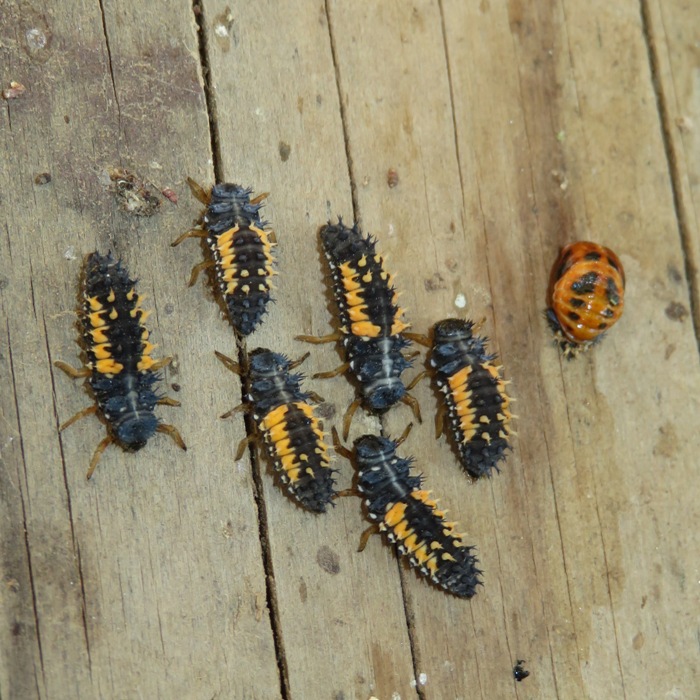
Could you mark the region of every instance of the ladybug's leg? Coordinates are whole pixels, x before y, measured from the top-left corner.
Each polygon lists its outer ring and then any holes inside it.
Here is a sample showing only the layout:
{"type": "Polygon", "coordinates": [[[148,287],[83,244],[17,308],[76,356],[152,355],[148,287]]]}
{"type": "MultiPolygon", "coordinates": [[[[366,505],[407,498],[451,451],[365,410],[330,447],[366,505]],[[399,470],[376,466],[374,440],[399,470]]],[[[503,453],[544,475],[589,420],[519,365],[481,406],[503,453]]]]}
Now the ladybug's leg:
{"type": "Polygon", "coordinates": [[[343,421],[343,439],[347,440],[349,433],[352,420],[353,416],[357,409],[361,404],[362,400],[358,398],[350,404],[345,414],[343,421]]]}
{"type": "Polygon", "coordinates": [[[265,192],[258,195],[254,198],[250,200],[251,205],[252,204],[257,204],[259,203],[268,197],[270,193],[269,192],[265,192]]]}
{"type": "Polygon", "coordinates": [[[406,427],[402,434],[395,443],[396,447],[400,446],[407,438],[411,431],[413,427],[413,423],[411,421],[406,427]]]}
{"type": "Polygon", "coordinates": [[[248,412],[252,409],[252,405],[247,403],[242,403],[219,417],[222,419],[226,419],[240,412],[248,412]]]}
{"type": "Polygon", "coordinates": [[[419,423],[422,423],[422,420],[419,403],[414,397],[408,394],[406,394],[401,398],[401,402],[411,407],[415,417],[419,423]]]}
{"type": "Polygon", "coordinates": [[[66,363],[59,360],[54,362],[54,366],[60,369],[72,378],[84,378],[89,376],[92,374],[92,370],[88,367],[84,367],[77,369],[66,363]]]}
{"type": "Polygon", "coordinates": [[[366,546],[369,539],[373,534],[379,533],[379,524],[373,524],[366,529],[361,536],[360,541],[357,552],[362,552],[366,546]]]}
{"type": "Polygon", "coordinates": [[[182,403],[172,398],[168,397],[164,397],[155,402],[160,405],[164,405],[176,407],[180,407],[182,403]]]}
{"type": "Polygon", "coordinates": [[[340,375],[346,372],[350,367],[350,363],[346,362],[334,370],[314,374],[311,378],[318,379],[323,379],[332,378],[340,375]]]}
{"type": "Polygon", "coordinates": [[[426,347],[431,347],[431,342],[427,335],[413,333],[409,332],[405,332],[400,334],[407,339],[426,347]]]}
{"type": "Polygon", "coordinates": [[[114,440],[111,435],[107,435],[100,443],[93,454],[86,477],[89,480],[92,476],[99,461],[103,453],[106,449],[114,440]]]}
{"type": "Polygon", "coordinates": [[[176,240],[171,243],[171,247],[176,247],[185,240],[189,238],[206,238],[208,234],[205,230],[195,228],[188,231],[179,236],[176,240]]]}
{"type": "Polygon", "coordinates": [[[337,331],[333,333],[323,336],[297,335],[295,339],[305,342],[316,344],[320,344],[339,341],[342,337],[340,332],[337,331]]]}
{"type": "MultiPolygon", "coordinates": [[[[167,357],[159,360],[153,364],[150,368],[150,370],[155,371],[159,370],[171,364],[173,357],[167,357]]],[[[161,404],[161,401],[157,402],[161,404]]]]}
{"type": "Polygon", "coordinates": [[[230,358],[215,350],[216,357],[232,372],[240,376],[241,374],[241,369],[240,364],[236,362],[230,358]]]}
{"type": "Polygon", "coordinates": [[[444,418],[446,410],[445,406],[442,403],[438,408],[435,419],[435,438],[438,439],[442,436],[444,428],[444,418]]]}
{"type": "Polygon", "coordinates": [[[234,461],[237,461],[241,459],[247,447],[251,444],[258,448],[259,442],[257,433],[254,433],[242,439],[239,444],[237,452],[234,458],[234,461]]]}
{"type": "Polygon", "coordinates": [[[315,392],[307,392],[308,396],[310,400],[317,404],[325,403],[325,399],[315,392]]]}
{"type": "Polygon", "coordinates": [[[430,370],[424,370],[418,374],[410,383],[407,387],[407,392],[411,390],[423,379],[430,374],[430,370]]]}
{"type": "Polygon", "coordinates": [[[310,352],[307,352],[299,358],[297,360],[293,361],[289,364],[288,369],[293,369],[300,365],[310,356],[310,352]]]}
{"type": "Polygon", "coordinates": [[[338,433],[334,425],[331,432],[332,434],[333,445],[336,453],[340,455],[349,460],[351,460],[353,455],[351,450],[350,450],[341,443],[338,433]]]}
{"type": "Polygon", "coordinates": [[[61,432],[76,422],[84,417],[95,414],[98,410],[97,404],[93,405],[76,413],[76,414],[70,419],[59,426],[59,432],[61,432]]]}
{"type": "Polygon", "coordinates": [[[215,262],[212,260],[206,260],[198,264],[193,267],[188,285],[190,287],[194,286],[200,274],[203,270],[214,266],[215,262]]]}
{"type": "Polygon", "coordinates": [[[160,423],[155,431],[169,435],[179,448],[185,451],[188,450],[178,430],[173,426],[168,424],[164,424],[160,423]]]}
{"type": "Polygon", "coordinates": [[[192,178],[188,177],[187,182],[193,195],[202,203],[206,206],[210,203],[210,193],[207,193],[199,184],[195,182],[192,178]]]}

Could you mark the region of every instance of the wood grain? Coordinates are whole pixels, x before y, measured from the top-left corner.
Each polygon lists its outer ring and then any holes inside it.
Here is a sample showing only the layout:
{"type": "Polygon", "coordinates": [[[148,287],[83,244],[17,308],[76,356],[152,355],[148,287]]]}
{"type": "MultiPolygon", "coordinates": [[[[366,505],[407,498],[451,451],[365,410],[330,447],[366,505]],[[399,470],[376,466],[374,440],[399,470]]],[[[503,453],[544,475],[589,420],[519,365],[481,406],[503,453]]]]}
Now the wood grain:
{"type": "MultiPolygon", "coordinates": [[[[698,344],[689,310],[697,316],[696,75],[692,2],[578,0],[378,3],[203,0],[201,7],[185,3],[48,2],[44,8],[19,0],[0,6],[0,80],[25,84],[23,95],[2,101],[0,195],[4,225],[0,241],[0,418],[0,696],[11,698],[423,698],[694,698],[700,685],[698,654],[699,509],[694,474],[700,445],[698,344]],[[225,422],[217,417],[241,401],[241,380],[216,361],[214,349],[240,358],[259,345],[296,357],[310,350],[304,374],[331,369],[342,361],[335,345],[304,345],[294,335],[329,333],[334,323],[316,231],[339,214],[377,236],[416,333],[449,316],[480,318],[518,401],[514,450],[494,478],[470,483],[444,439],[434,440],[435,393],[427,380],[414,388],[425,418],[401,448],[478,549],[485,584],[470,602],[452,598],[421,580],[378,537],[356,552],[365,523],[359,498],[342,498],[324,516],[305,513],[286,496],[267,463],[254,454],[232,459],[246,428],[239,415],[225,422]],[[162,386],[183,404],[158,413],[181,429],[188,452],[159,435],[136,455],[109,448],[89,483],[83,474],[104,428],[88,417],[59,436],[57,425],[90,403],[87,393],[51,365],[58,358],[78,365],[75,322],[76,286],[83,255],[112,248],[140,279],[160,355],[175,355],[162,386]],[[203,258],[196,240],[168,247],[202,212],[184,181],[188,175],[208,187],[216,176],[270,193],[263,210],[280,242],[278,288],[266,324],[239,348],[207,285],[186,286],[190,268],[203,258]],[[559,357],[542,314],[550,266],[562,245],[576,239],[593,239],[617,251],[627,271],[626,314],[601,344],[572,363],[559,357]],[[178,204],[164,199],[154,217],[136,217],[118,208],[107,170],[118,167],[137,173],[156,192],[171,187],[178,204]],[[519,684],[511,672],[518,658],[532,674],[519,684]]],[[[304,383],[326,399],[319,408],[327,429],[338,424],[355,391],[340,377],[304,383]]],[[[399,434],[412,416],[402,405],[380,420],[358,411],[352,432],[399,434]]],[[[338,488],[352,485],[353,466],[337,456],[338,488]]]]}

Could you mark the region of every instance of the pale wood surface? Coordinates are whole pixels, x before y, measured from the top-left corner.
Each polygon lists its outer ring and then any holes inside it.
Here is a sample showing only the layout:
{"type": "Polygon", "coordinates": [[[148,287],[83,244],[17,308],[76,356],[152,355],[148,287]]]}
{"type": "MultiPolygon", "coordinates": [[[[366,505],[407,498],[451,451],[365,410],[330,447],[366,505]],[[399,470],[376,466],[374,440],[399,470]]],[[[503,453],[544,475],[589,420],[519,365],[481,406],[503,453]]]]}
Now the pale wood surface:
{"type": "MultiPolygon", "coordinates": [[[[74,1],[39,10],[25,2],[0,3],[0,74],[3,90],[15,79],[28,88],[20,98],[2,103],[0,298],[2,304],[0,462],[1,511],[0,698],[486,698],[696,698],[700,692],[698,490],[700,368],[692,315],[697,263],[698,14],[692,2],[515,1],[236,3],[204,0],[199,16],[190,4],[74,1]],[[330,217],[356,218],[381,241],[416,332],[451,314],[481,319],[517,396],[518,438],[499,476],[470,484],[444,440],[433,440],[434,394],[427,381],[415,388],[425,418],[402,447],[478,548],[485,585],[470,603],[449,597],[402,567],[378,537],[356,552],[365,523],[358,498],[344,498],[325,516],[308,515],[286,498],[266,465],[233,459],[244,421],[217,417],[240,401],[240,380],[215,360],[214,349],[236,356],[233,335],[204,283],[186,288],[190,268],[203,257],[196,240],[168,247],[201,213],[184,180],[189,175],[209,187],[216,175],[270,192],[264,211],[280,241],[277,303],[246,347],[266,346],[295,357],[310,349],[307,375],[341,363],[334,345],[305,346],[294,335],[329,333],[332,321],[316,231],[330,217]],[[81,257],[96,248],[116,251],[141,281],[161,355],[175,355],[163,387],[184,405],[158,412],[181,429],[188,452],[159,435],[136,455],[109,448],[90,483],[83,476],[104,428],[88,417],[58,437],[57,426],[91,401],[82,389],[50,364],[58,358],[78,365],[74,310],[81,257]],[[573,363],[559,359],[542,315],[548,272],[561,244],[586,237],[611,246],[622,258],[628,277],[625,315],[604,343],[573,363]],[[148,219],[123,213],[105,185],[105,169],[124,167],[179,196],[148,219]],[[522,657],[532,676],[517,685],[511,667],[522,657]],[[51,172],[50,184],[33,184],[41,172],[51,172]],[[389,168],[399,174],[397,187],[387,185],[389,168]]],[[[327,428],[338,421],[354,393],[341,377],[306,382],[327,400],[321,408],[327,428]]],[[[401,433],[411,413],[399,406],[382,423],[389,435],[401,433]]],[[[352,435],[380,430],[380,421],[357,412],[352,435]]],[[[338,457],[338,486],[350,486],[353,468],[338,457]]]]}

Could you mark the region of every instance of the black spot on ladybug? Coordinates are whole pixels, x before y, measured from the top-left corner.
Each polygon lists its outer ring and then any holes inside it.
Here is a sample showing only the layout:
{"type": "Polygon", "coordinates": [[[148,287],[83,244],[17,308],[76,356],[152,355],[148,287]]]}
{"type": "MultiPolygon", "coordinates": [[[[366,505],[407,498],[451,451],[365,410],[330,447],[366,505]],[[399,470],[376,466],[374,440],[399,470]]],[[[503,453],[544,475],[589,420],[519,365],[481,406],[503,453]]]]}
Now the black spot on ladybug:
{"type": "Polygon", "coordinates": [[[569,319],[573,321],[577,321],[580,320],[580,315],[575,312],[571,311],[567,314],[567,315],[569,319]]]}
{"type": "Polygon", "coordinates": [[[620,302],[620,295],[614,280],[612,278],[608,278],[606,283],[607,295],[608,302],[613,306],[617,306],[620,302]]]}
{"type": "Polygon", "coordinates": [[[576,308],[580,308],[584,306],[586,302],[582,299],[575,297],[573,297],[569,299],[569,301],[570,305],[576,308]]]}
{"type": "Polygon", "coordinates": [[[598,273],[594,272],[590,272],[583,275],[571,285],[571,290],[578,294],[588,294],[593,292],[598,279],[598,273]]]}
{"type": "Polygon", "coordinates": [[[593,261],[600,260],[602,256],[599,252],[594,251],[587,253],[584,257],[584,259],[587,260],[593,261]]]}

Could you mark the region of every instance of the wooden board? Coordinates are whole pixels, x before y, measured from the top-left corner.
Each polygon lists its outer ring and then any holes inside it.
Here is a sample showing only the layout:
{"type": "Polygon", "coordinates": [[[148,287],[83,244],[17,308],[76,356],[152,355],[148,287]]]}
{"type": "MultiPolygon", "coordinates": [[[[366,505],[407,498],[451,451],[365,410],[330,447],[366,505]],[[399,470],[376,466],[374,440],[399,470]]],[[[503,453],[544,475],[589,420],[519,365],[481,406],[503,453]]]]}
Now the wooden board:
{"type": "MultiPolygon", "coordinates": [[[[102,3],[49,3],[43,13],[24,1],[3,5],[0,44],[2,90],[18,80],[27,91],[2,103],[0,302],[2,312],[0,422],[1,567],[0,606],[0,697],[501,698],[695,697],[700,684],[698,645],[699,518],[694,473],[700,447],[698,347],[689,311],[697,307],[693,129],[672,128],[679,115],[700,121],[693,90],[692,12],[688,3],[551,1],[370,3],[230,3],[102,3]],[[233,457],[245,430],[242,418],[217,418],[240,401],[240,380],[215,360],[214,349],[236,356],[233,334],[204,283],[186,288],[190,268],[203,258],[196,240],[171,250],[168,243],[195,223],[201,209],[184,182],[188,175],[209,187],[216,175],[270,193],[263,212],[277,233],[280,276],[271,315],[241,350],[264,346],[297,357],[308,350],[307,376],[342,362],[334,345],[304,345],[294,335],[330,333],[332,317],[316,230],[330,217],[355,218],[380,241],[416,333],[447,316],[480,318],[518,399],[515,447],[498,476],[470,484],[444,439],[434,441],[435,394],[426,380],[414,389],[425,417],[401,448],[478,548],[485,584],[470,602],[452,598],[413,575],[378,537],[356,552],[365,523],[359,498],[343,497],[327,515],[308,515],[286,497],[264,460],[233,457]],[[103,432],[96,418],[87,418],[59,436],[57,426],[89,403],[87,394],[51,365],[56,358],[78,365],[74,309],[81,258],[96,248],[114,250],[140,279],[160,355],[175,355],[163,387],[183,404],[158,413],[181,429],[188,452],[160,435],[136,455],[109,448],[89,483],[83,475],[103,432]],[[570,363],[558,356],[542,314],[549,270],[562,244],[590,237],[619,253],[628,277],[625,316],[599,347],[570,363]],[[139,174],[155,192],[171,187],[178,201],[163,200],[154,217],[137,217],[118,208],[108,170],[119,167],[139,174]],[[511,672],[518,658],[532,674],[519,684],[511,672]]],[[[338,424],[354,393],[347,380],[305,380],[326,399],[320,410],[327,426],[338,424]]],[[[379,421],[358,411],[351,435],[381,431],[398,436],[412,416],[403,405],[379,421]]],[[[338,456],[338,486],[351,485],[353,467],[338,456]]]]}

